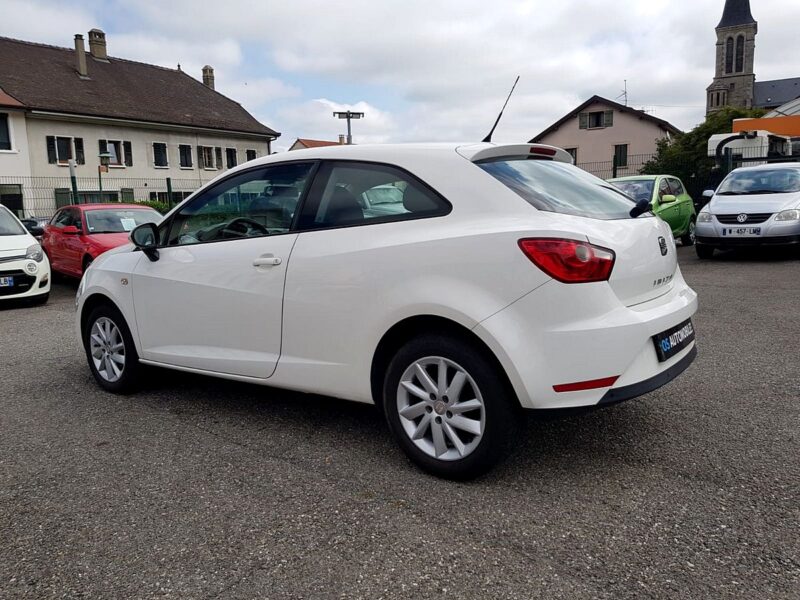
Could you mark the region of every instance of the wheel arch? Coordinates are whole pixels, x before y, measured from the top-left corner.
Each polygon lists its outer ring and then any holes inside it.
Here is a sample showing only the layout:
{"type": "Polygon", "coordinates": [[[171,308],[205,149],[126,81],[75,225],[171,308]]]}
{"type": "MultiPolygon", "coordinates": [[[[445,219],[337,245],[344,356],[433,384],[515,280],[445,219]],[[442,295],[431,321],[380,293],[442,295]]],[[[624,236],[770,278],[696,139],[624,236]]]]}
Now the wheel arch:
{"type": "Polygon", "coordinates": [[[384,376],[391,360],[396,353],[404,344],[418,335],[425,334],[437,333],[457,338],[469,344],[483,354],[495,367],[501,376],[508,391],[521,407],[518,396],[502,363],[488,345],[475,333],[463,325],[445,317],[434,315],[417,315],[403,319],[386,331],[377,345],[373,355],[370,373],[370,385],[373,400],[377,406],[382,406],[382,390],[384,376]]]}
{"type": "Polygon", "coordinates": [[[88,296],[81,306],[80,323],[80,330],[82,334],[85,330],[89,316],[93,310],[99,306],[105,305],[110,306],[119,311],[120,310],[116,303],[108,296],[99,292],[95,292],[88,296]]]}

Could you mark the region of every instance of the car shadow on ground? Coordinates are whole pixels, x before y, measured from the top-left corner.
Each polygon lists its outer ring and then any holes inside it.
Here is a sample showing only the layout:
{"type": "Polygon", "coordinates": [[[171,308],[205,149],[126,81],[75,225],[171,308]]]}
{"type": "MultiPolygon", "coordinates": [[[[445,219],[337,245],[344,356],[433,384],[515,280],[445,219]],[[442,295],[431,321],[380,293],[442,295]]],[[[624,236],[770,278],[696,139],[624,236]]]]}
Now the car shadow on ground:
{"type": "MultiPolygon", "coordinates": [[[[380,409],[375,406],[318,395],[300,393],[169,370],[152,368],[147,370],[141,393],[130,397],[136,402],[141,402],[224,438],[230,436],[240,445],[258,445],[262,436],[287,436],[292,440],[277,450],[286,458],[331,453],[355,477],[364,471],[364,460],[384,462],[375,472],[404,470],[414,476],[421,473],[408,463],[392,438],[380,409]]],[[[632,401],[598,410],[564,411],[524,411],[519,439],[508,459],[481,480],[518,480],[522,474],[537,473],[537,480],[542,481],[550,476],[558,478],[573,470],[584,472],[593,466],[606,469],[629,462],[628,445],[647,446],[647,433],[656,430],[650,421],[650,408],[643,402],[632,401]]]]}

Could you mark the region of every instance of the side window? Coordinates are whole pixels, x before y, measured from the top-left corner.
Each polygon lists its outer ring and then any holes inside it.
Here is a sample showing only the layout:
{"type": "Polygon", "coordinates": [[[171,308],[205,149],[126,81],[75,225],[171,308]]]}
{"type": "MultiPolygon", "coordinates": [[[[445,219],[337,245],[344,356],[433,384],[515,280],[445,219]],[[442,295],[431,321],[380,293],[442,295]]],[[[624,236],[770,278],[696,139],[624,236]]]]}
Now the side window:
{"type": "Polygon", "coordinates": [[[73,211],[69,209],[64,209],[57,213],[54,217],[52,223],[55,226],[59,228],[74,224],[73,211]]]}
{"type": "Polygon", "coordinates": [[[686,193],[681,182],[678,179],[672,178],[669,181],[672,193],[677,197],[686,193]]]}
{"type": "Polygon", "coordinates": [[[326,164],[320,178],[325,184],[316,202],[308,203],[301,222],[301,228],[308,229],[366,224],[415,218],[439,216],[449,212],[450,206],[447,202],[409,174],[391,166],[349,162],[339,162],[326,164]]]}
{"type": "Polygon", "coordinates": [[[200,194],[180,210],[172,220],[166,241],[167,245],[182,245],[265,236],[289,231],[299,200],[309,181],[313,163],[291,163],[244,172],[223,181],[200,194]]]}
{"type": "Polygon", "coordinates": [[[659,201],[664,195],[668,195],[673,194],[668,184],[667,179],[662,178],[659,185],[659,189],[658,193],[659,201]]]}

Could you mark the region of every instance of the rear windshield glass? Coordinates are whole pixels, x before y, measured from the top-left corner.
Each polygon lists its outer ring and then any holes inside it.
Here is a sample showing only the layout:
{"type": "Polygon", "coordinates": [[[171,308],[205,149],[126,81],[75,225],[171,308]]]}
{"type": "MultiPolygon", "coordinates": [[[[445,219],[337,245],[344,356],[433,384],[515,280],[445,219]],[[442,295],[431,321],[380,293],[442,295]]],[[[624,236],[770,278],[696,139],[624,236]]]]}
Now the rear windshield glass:
{"type": "Polygon", "coordinates": [[[729,174],[717,190],[717,195],[735,195],[791,193],[800,191],[800,169],[784,168],[785,169],[753,170],[735,171],[729,174]]]}
{"type": "Polygon", "coordinates": [[[25,230],[14,217],[5,207],[0,206],[0,236],[18,235],[22,235],[26,233],[25,230]]]}
{"type": "Polygon", "coordinates": [[[610,182],[614,186],[632,198],[637,201],[644,200],[651,201],[655,181],[651,179],[642,179],[640,180],[636,180],[614,181],[610,182]]]}
{"type": "Polygon", "coordinates": [[[85,212],[88,230],[89,234],[110,233],[122,233],[130,231],[139,225],[146,223],[158,223],[161,219],[161,215],[153,209],[105,209],[101,210],[90,210],[85,212]]]}
{"type": "Polygon", "coordinates": [[[570,164],[554,161],[534,160],[526,158],[507,158],[478,162],[478,166],[504,184],[537,209],[552,212],[606,220],[631,218],[630,212],[634,205],[633,201],[610,184],[570,164]]]}

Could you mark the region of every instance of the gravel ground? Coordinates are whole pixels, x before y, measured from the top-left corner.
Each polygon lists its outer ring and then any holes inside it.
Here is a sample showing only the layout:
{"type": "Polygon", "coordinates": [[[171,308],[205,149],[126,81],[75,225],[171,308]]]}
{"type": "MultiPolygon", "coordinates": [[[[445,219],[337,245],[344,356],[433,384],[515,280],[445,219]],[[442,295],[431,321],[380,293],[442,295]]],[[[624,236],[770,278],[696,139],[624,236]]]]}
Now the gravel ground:
{"type": "Polygon", "coordinates": [[[0,597],[5,598],[670,598],[800,598],[800,323],[800,260],[776,255],[730,255],[701,264],[686,247],[679,250],[685,276],[700,294],[701,307],[696,319],[700,358],[680,379],[646,397],[588,415],[563,418],[530,417],[520,449],[506,463],[479,481],[460,485],[431,478],[412,467],[393,444],[379,415],[372,407],[171,372],[155,372],[142,393],[122,398],[101,392],[93,382],[73,335],[75,285],[58,283],[47,306],[0,310],[0,597]]]}

